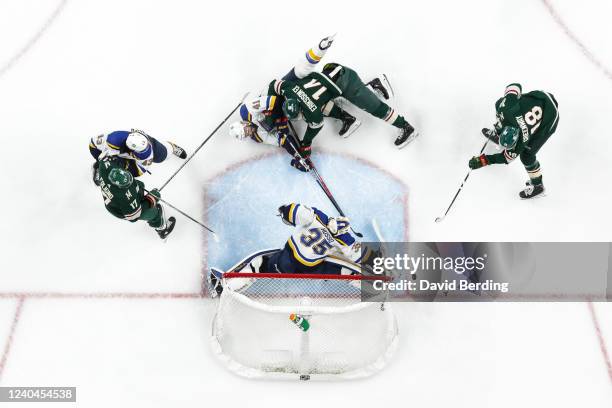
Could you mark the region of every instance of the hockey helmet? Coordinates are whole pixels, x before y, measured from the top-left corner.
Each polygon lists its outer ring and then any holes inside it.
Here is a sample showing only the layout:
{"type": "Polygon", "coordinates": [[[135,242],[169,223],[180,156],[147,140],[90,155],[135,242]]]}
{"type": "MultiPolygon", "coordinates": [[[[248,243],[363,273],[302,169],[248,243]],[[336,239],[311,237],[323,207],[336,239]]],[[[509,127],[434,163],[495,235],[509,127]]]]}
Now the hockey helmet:
{"type": "Polygon", "coordinates": [[[131,150],[138,153],[142,152],[148,147],[149,143],[148,138],[141,133],[137,132],[131,132],[128,136],[126,140],[126,146],[131,150]]]}
{"type": "Polygon", "coordinates": [[[516,144],[519,138],[519,130],[515,127],[509,126],[505,126],[502,130],[499,140],[499,144],[503,147],[507,149],[513,148],[516,144]]]}
{"type": "Polygon", "coordinates": [[[131,173],[123,169],[118,167],[114,167],[109,173],[108,177],[110,182],[114,185],[120,188],[128,188],[132,184],[134,179],[131,173]]]}
{"type": "Polygon", "coordinates": [[[300,107],[299,102],[297,99],[293,98],[288,98],[283,102],[282,109],[283,111],[286,116],[290,119],[294,119],[299,115],[300,111],[300,107]]]}

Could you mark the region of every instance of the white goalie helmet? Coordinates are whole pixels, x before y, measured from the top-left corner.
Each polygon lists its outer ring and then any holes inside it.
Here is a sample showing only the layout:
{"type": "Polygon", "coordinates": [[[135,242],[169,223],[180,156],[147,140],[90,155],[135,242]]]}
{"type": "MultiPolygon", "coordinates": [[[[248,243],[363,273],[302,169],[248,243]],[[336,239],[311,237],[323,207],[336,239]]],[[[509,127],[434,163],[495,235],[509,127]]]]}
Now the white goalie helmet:
{"type": "Polygon", "coordinates": [[[129,149],[136,152],[142,152],[148,147],[149,143],[148,139],[142,134],[137,132],[133,132],[128,135],[126,140],[126,144],[129,149]]]}

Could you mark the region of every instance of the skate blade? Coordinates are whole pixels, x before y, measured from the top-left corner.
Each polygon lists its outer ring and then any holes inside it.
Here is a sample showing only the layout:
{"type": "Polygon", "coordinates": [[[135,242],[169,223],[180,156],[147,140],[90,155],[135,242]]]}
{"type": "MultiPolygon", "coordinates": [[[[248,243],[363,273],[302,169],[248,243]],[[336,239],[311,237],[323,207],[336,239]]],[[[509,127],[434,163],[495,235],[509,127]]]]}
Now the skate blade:
{"type": "Polygon", "coordinates": [[[387,89],[389,93],[390,98],[388,99],[391,99],[395,97],[395,94],[393,89],[386,75],[387,74],[382,73],[380,76],[381,81],[383,84],[387,89]]]}
{"type": "Polygon", "coordinates": [[[351,136],[361,125],[361,121],[357,120],[353,123],[353,124],[344,135],[341,136],[345,139],[351,136]]]}
{"type": "Polygon", "coordinates": [[[547,195],[546,190],[545,191],[536,196],[532,197],[528,197],[524,198],[519,195],[520,200],[526,201],[529,200],[537,200],[537,199],[545,197],[547,195]]]}
{"type": "Polygon", "coordinates": [[[397,148],[400,149],[404,148],[406,146],[416,139],[416,138],[421,135],[415,130],[414,132],[406,141],[399,145],[396,145],[397,148]]]}

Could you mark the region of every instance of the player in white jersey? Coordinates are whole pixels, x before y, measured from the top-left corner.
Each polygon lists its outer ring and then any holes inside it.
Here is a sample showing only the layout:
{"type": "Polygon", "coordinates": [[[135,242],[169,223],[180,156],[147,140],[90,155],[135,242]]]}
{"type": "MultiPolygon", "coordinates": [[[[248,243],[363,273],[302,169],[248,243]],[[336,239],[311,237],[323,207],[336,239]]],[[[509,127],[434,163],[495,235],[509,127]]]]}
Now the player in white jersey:
{"type": "MultiPolygon", "coordinates": [[[[350,231],[350,221],[345,217],[330,217],[315,207],[311,208],[301,204],[293,203],[279,207],[279,215],[285,224],[296,227],[295,231],[287,241],[282,249],[265,249],[249,255],[231,268],[226,272],[263,273],[284,273],[338,275],[353,275],[365,273],[370,270],[374,258],[382,256],[380,251],[369,248],[362,248],[361,242],[357,241],[350,231]]],[[[223,292],[222,280],[224,273],[221,269],[212,267],[207,277],[209,290],[212,297],[218,296],[223,292]]]]}
{"type": "Polygon", "coordinates": [[[89,145],[89,149],[92,156],[96,161],[93,166],[94,178],[97,169],[98,161],[109,156],[115,156],[124,159],[124,169],[130,172],[135,178],[147,172],[146,167],[152,163],[160,163],[166,160],[169,152],[182,159],[186,159],[187,155],[184,149],[171,142],[164,142],[160,141],[140,130],[133,129],[130,131],[114,131],[91,138],[89,145]]]}
{"type": "Polygon", "coordinates": [[[282,250],[268,257],[264,257],[259,272],[301,273],[320,274],[341,274],[344,268],[340,265],[332,262],[324,262],[330,257],[339,256],[356,264],[362,260],[361,245],[350,232],[350,224],[347,217],[330,217],[315,207],[311,208],[301,204],[293,203],[279,207],[279,215],[285,224],[295,226],[296,230],[287,241],[282,250]]]}

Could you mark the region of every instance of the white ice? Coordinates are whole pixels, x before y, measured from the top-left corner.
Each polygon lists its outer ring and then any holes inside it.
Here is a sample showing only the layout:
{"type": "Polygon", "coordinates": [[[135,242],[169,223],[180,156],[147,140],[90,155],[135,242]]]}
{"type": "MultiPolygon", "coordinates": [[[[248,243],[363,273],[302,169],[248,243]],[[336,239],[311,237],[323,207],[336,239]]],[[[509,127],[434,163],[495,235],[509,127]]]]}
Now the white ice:
{"type": "MultiPolygon", "coordinates": [[[[136,127],[194,150],[247,90],[259,89],[275,76],[281,76],[319,37],[339,32],[325,60],[346,63],[367,78],[386,71],[397,93],[395,104],[423,135],[401,152],[393,147],[394,129],[356,110],[364,124],[348,141],[338,137],[331,121],[316,140],[314,148],[363,158],[398,176],[408,187],[408,235],[416,241],[611,241],[612,173],[610,126],[612,52],[609,46],[611,4],[606,1],[548,0],[590,54],[586,54],[550,15],[544,1],[472,1],[285,2],[119,1],[4,0],[0,5],[0,135],[5,149],[0,165],[1,214],[0,247],[0,385],[78,386],[78,406],[285,406],[397,404],[440,407],[504,406],[609,407],[612,402],[611,380],[587,303],[403,304],[397,306],[401,335],[399,356],[382,374],[365,381],[328,384],[251,382],[233,376],[214,360],[208,348],[213,303],[199,296],[205,244],[202,229],[179,216],[177,229],[164,245],[145,224],[132,225],[115,219],[104,210],[100,195],[90,181],[87,139],[101,132],[136,127]],[[479,129],[493,123],[493,104],[508,82],[520,81],[526,90],[543,89],[552,92],[560,103],[560,127],[539,154],[548,196],[526,203],[516,198],[527,177],[520,163],[474,171],[454,208],[442,224],[432,222],[445,209],[467,170],[467,161],[484,144],[479,129]],[[55,21],[40,31],[59,4],[63,5],[55,21]],[[22,295],[22,309],[13,325],[22,295]],[[10,347],[3,346],[12,332],[10,347]]],[[[203,215],[203,191],[211,177],[240,162],[270,149],[229,139],[226,125],[164,191],[164,198],[191,214],[203,215]]],[[[606,349],[612,349],[612,309],[605,303],[594,304],[606,349]]],[[[150,186],[160,185],[180,163],[157,166],[145,181],[150,186]]],[[[345,188],[362,195],[359,177],[345,188]]]]}

